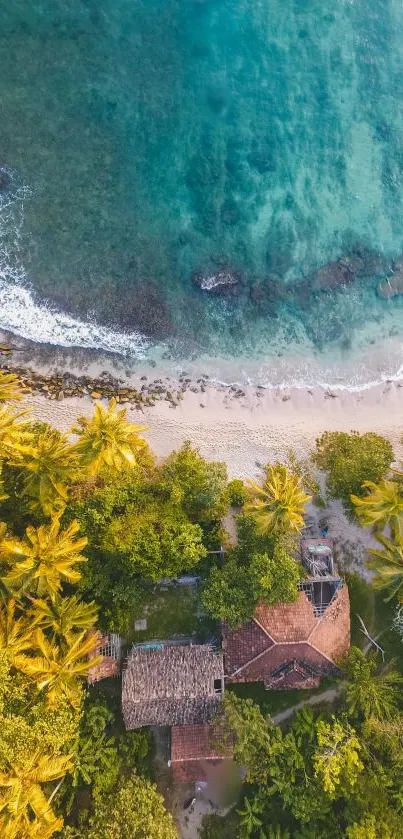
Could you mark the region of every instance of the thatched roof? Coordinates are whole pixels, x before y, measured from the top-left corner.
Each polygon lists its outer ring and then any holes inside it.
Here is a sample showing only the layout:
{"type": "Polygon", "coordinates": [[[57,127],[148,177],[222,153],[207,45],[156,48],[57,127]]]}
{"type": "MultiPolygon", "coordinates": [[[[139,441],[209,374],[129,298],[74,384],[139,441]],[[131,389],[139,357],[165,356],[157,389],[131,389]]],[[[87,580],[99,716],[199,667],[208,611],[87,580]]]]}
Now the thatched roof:
{"type": "Polygon", "coordinates": [[[160,649],[134,647],[128,658],[122,681],[122,709],[126,728],[131,729],[149,725],[178,725],[210,722],[220,704],[223,681],[223,660],[221,654],[216,654],[209,645],[188,646],[165,646],[160,649]]]}

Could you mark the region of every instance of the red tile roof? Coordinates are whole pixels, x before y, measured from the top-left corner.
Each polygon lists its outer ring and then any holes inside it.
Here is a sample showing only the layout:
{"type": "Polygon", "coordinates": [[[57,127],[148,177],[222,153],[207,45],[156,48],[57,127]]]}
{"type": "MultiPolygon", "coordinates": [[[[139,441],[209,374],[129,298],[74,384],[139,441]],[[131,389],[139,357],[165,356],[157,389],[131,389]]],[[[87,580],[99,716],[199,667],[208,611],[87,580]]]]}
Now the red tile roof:
{"type": "Polygon", "coordinates": [[[224,659],[225,673],[229,682],[263,681],[268,687],[273,687],[273,676],[278,669],[294,662],[294,666],[289,668],[277,686],[282,688],[301,687],[311,687],[312,679],[317,682],[322,675],[337,672],[337,662],[348,651],[350,644],[350,611],[348,590],[346,586],[341,586],[321,616],[316,616],[312,605],[304,591],[300,593],[295,603],[277,605],[272,607],[261,604],[257,608],[254,620],[234,632],[224,628],[224,659]],[[251,627],[254,622],[259,632],[251,627]]]}
{"type": "Polygon", "coordinates": [[[192,725],[172,726],[171,731],[171,764],[175,782],[180,783],[205,780],[207,767],[220,764],[223,760],[232,756],[234,743],[233,737],[225,731],[220,723],[211,725],[192,725]]]}

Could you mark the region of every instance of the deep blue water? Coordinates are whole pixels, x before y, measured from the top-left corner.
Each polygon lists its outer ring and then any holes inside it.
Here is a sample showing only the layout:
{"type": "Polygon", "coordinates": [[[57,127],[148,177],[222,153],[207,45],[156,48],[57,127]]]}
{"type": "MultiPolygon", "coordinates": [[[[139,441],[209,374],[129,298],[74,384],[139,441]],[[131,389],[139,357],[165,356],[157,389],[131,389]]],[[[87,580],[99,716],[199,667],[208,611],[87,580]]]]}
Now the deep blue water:
{"type": "Polygon", "coordinates": [[[0,9],[0,158],[5,174],[0,185],[0,300],[3,310],[0,323],[36,339],[126,348],[135,355],[139,348],[133,338],[118,338],[120,332],[150,336],[152,344],[163,341],[172,357],[209,356],[259,360],[269,377],[273,359],[301,358],[301,370],[314,357],[337,360],[339,374],[350,376],[354,357],[372,366],[364,357],[382,346],[388,365],[398,365],[403,323],[403,297],[387,301],[377,295],[377,286],[403,252],[403,7],[401,0],[43,0],[11,0],[0,9]],[[236,274],[235,292],[218,295],[200,291],[192,278],[227,271],[236,274]],[[349,267],[318,278],[315,269],[344,257],[349,267]],[[105,325],[102,332],[85,326],[86,321],[105,325]],[[53,311],[33,308],[46,301],[53,311]],[[386,347],[393,338],[393,355],[386,347]]]}

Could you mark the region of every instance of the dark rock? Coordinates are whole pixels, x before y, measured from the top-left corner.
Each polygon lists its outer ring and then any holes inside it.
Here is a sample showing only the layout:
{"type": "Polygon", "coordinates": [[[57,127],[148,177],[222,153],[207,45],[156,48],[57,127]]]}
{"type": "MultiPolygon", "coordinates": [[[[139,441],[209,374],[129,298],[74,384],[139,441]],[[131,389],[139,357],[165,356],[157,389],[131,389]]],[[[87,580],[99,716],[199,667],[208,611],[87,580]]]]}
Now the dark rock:
{"type": "Polygon", "coordinates": [[[309,279],[311,288],[314,292],[331,291],[352,283],[356,278],[353,264],[347,257],[336,261],[330,262],[313,273],[309,279]]]}

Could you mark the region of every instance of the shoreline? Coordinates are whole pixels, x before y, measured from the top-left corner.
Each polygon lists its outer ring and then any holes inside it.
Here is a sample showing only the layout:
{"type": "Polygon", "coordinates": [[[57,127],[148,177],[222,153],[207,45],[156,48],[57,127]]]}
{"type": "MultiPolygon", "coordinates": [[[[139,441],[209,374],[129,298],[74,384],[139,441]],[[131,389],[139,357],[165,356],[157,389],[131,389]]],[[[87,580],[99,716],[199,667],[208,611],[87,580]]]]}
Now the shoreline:
{"type": "Polygon", "coordinates": [[[0,332],[0,367],[16,372],[29,387],[23,403],[32,409],[35,419],[47,421],[66,433],[79,416],[92,414],[94,402],[115,396],[121,406],[127,408],[131,420],[149,426],[146,437],[157,456],[165,456],[189,439],[206,458],[226,461],[230,477],[252,477],[258,474],[260,465],[286,456],[291,447],[301,456],[308,454],[314,446],[316,438],[326,431],[375,431],[391,440],[397,459],[403,458],[403,382],[390,380],[359,391],[314,387],[279,387],[267,388],[261,385],[228,385],[211,381],[207,373],[194,379],[185,367],[177,378],[167,374],[167,368],[142,364],[130,367],[121,359],[80,351],[66,353],[52,347],[38,349],[36,345],[28,345],[0,332]],[[5,344],[15,348],[4,355],[5,344]]]}

